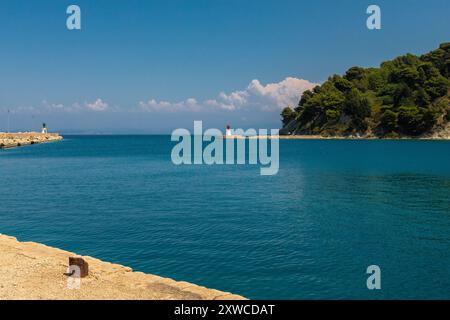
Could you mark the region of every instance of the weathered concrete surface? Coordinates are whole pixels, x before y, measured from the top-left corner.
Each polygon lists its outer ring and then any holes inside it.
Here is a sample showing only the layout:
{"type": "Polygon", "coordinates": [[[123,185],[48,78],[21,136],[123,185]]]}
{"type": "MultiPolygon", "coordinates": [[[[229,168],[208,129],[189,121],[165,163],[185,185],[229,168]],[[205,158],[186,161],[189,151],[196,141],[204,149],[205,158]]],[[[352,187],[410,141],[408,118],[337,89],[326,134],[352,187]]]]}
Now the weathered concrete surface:
{"type": "Polygon", "coordinates": [[[240,296],[202,287],[186,282],[178,282],[174,280],[140,272],[133,272],[131,268],[106,262],[87,256],[82,257],[89,263],[89,276],[80,280],[81,284],[79,289],[68,289],[68,278],[65,274],[68,270],[68,258],[77,254],[31,242],[19,242],[16,238],[3,235],[0,235],[0,299],[90,299],[172,299],[195,300],[199,299],[218,300],[239,300],[244,298],[240,296]]]}
{"type": "Polygon", "coordinates": [[[0,133],[0,148],[10,148],[27,145],[61,140],[64,138],[56,133],[50,133],[46,134],[34,132],[27,132],[25,133],[0,133]]]}

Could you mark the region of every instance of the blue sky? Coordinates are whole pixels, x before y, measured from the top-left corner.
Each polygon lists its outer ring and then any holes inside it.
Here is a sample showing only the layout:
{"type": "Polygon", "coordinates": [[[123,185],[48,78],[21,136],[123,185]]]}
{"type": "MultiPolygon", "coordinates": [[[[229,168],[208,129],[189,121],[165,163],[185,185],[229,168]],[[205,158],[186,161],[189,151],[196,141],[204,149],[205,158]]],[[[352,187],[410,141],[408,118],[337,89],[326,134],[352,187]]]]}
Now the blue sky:
{"type": "Polygon", "coordinates": [[[6,129],[6,110],[11,109],[11,130],[37,130],[42,121],[47,122],[51,129],[67,132],[167,133],[178,127],[192,127],[193,120],[204,120],[206,126],[221,127],[230,122],[234,127],[277,128],[280,124],[278,115],[283,104],[293,104],[301,90],[325,80],[330,74],[341,73],[353,65],[376,66],[383,61],[408,52],[418,54],[434,49],[442,42],[450,41],[450,3],[446,0],[421,0],[370,1],[352,0],[332,1],[328,0],[300,1],[229,0],[125,1],[0,0],[0,132],[6,129]],[[371,4],[380,5],[382,14],[382,30],[373,31],[366,29],[366,8],[371,4]],[[81,7],[82,30],[70,31],[66,29],[66,7],[75,3],[81,7]]]}

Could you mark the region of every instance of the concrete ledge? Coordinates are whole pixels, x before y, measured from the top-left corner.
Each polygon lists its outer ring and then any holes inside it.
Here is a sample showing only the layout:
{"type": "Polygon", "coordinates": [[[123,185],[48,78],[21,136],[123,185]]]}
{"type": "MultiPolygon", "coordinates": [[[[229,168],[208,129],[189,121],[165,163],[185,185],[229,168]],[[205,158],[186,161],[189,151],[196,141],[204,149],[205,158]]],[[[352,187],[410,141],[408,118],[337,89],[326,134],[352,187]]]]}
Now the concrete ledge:
{"type": "Polygon", "coordinates": [[[89,274],[86,278],[82,278],[80,289],[69,289],[67,285],[68,279],[67,272],[69,256],[77,256],[73,253],[34,242],[19,242],[16,238],[0,234],[0,299],[16,300],[21,299],[58,299],[63,300],[80,299],[99,300],[103,299],[188,300],[239,300],[246,299],[241,296],[199,286],[185,282],[178,282],[174,280],[140,272],[133,272],[131,268],[107,262],[88,256],[82,256],[89,264],[89,274]]]}

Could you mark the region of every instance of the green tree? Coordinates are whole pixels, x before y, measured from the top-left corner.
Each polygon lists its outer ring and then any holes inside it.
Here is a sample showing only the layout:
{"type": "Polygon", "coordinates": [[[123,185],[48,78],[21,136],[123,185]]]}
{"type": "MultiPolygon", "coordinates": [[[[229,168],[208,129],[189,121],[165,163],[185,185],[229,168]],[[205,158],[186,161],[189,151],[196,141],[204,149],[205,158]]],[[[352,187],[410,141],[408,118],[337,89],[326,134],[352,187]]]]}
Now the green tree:
{"type": "MultiPolygon", "coordinates": [[[[450,43],[442,43],[439,48],[419,57],[411,54],[400,56],[390,61],[383,62],[379,68],[369,68],[353,67],[348,69],[344,75],[332,75],[322,84],[304,92],[296,109],[295,124],[298,132],[312,132],[316,133],[331,132],[335,134],[344,134],[355,131],[365,131],[370,127],[383,129],[374,132],[386,133],[395,131],[401,134],[412,135],[418,135],[432,130],[437,121],[450,121],[450,108],[449,104],[450,90],[450,43]]],[[[291,111],[281,115],[285,121],[292,119],[291,111]]]]}
{"type": "Polygon", "coordinates": [[[428,106],[430,104],[431,100],[430,96],[429,96],[423,88],[419,88],[414,94],[414,98],[417,106],[424,108],[428,106]]]}
{"type": "Polygon", "coordinates": [[[308,101],[308,100],[314,96],[314,93],[310,90],[305,90],[302,95],[297,108],[296,109],[297,112],[299,112],[302,108],[308,101]]]}
{"type": "Polygon", "coordinates": [[[433,99],[443,96],[446,94],[449,86],[449,80],[441,76],[437,76],[439,77],[435,77],[428,79],[425,83],[425,88],[424,88],[428,95],[433,99]]]}
{"type": "Polygon", "coordinates": [[[282,121],[283,125],[285,126],[295,119],[297,115],[297,113],[289,107],[285,107],[282,111],[281,113],[282,121]]]}
{"type": "Polygon", "coordinates": [[[398,126],[397,120],[398,121],[396,113],[388,109],[389,110],[385,110],[381,117],[380,121],[380,125],[385,132],[393,132],[397,130],[398,126]]]}
{"type": "Polygon", "coordinates": [[[413,135],[418,135],[423,133],[427,131],[432,128],[436,121],[436,116],[434,112],[430,109],[420,108],[413,106],[403,106],[399,108],[398,123],[401,128],[407,133],[413,135]]]}
{"type": "Polygon", "coordinates": [[[419,127],[422,121],[422,116],[418,107],[412,106],[403,106],[399,108],[398,123],[402,130],[410,134],[416,135],[420,133],[419,127]]]}
{"type": "Polygon", "coordinates": [[[332,121],[334,122],[338,120],[340,116],[341,115],[339,111],[331,109],[327,109],[329,110],[326,110],[326,114],[327,120],[332,121]]]}
{"type": "Polygon", "coordinates": [[[370,116],[371,112],[371,107],[370,109],[369,101],[365,98],[362,95],[356,88],[352,88],[346,97],[345,104],[345,112],[349,115],[353,116],[360,119],[364,119],[366,117],[370,116]]]}
{"type": "Polygon", "coordinates": [[[358,67],[354,66],[356,67],[350,67],[352,68],[348,69],[344,77],[346,79],[350,81],[359,80],[363,79],[365,72],[364,68],[358,67]]]}
{"type": "Polygon", "coordinates": [[[353,88],[353,84],[348,80],[340,76],[336,75],[331,80],[335,87],[336,88],[341,92],[345,93],[349,91],[353,88]]]}

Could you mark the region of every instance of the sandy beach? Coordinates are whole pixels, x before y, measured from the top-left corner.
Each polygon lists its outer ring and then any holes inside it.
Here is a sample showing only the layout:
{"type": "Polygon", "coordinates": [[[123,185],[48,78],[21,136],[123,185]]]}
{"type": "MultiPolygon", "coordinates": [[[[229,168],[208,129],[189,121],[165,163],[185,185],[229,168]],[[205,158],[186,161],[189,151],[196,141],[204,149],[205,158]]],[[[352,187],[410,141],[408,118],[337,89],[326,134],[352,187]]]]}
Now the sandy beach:
{"type": "Polygon", "coordinates": [[[61,140],[64,138],[56,133],[52,133],[44,134],[46,133],[28,132],[22,133],[0,133],[0,148],[10,148],[28,145],[61,140]]]}
{"type": "Polygon", "coordinates": [[[111,299],[129,299],[160,300],[164,299],[175,300],[240,300],[245,298],[238,295],[206,288],[186,282],[174,280],[140,272],[134,272],[131,268],[120,265],[102,261],[98,259],[86,256],[81,257],[89,263],[89,275],[81,280],[80,289],[69,289],[67,271],[69,257],[78,256],[74,253],[32,242],[19,242],[16,238],[0,234],[0,299],[10,299],[14,300],[29,299],[35,300],[44,299],[68,300],[75,299],[92,299],[96,300],[111,299]]]}

